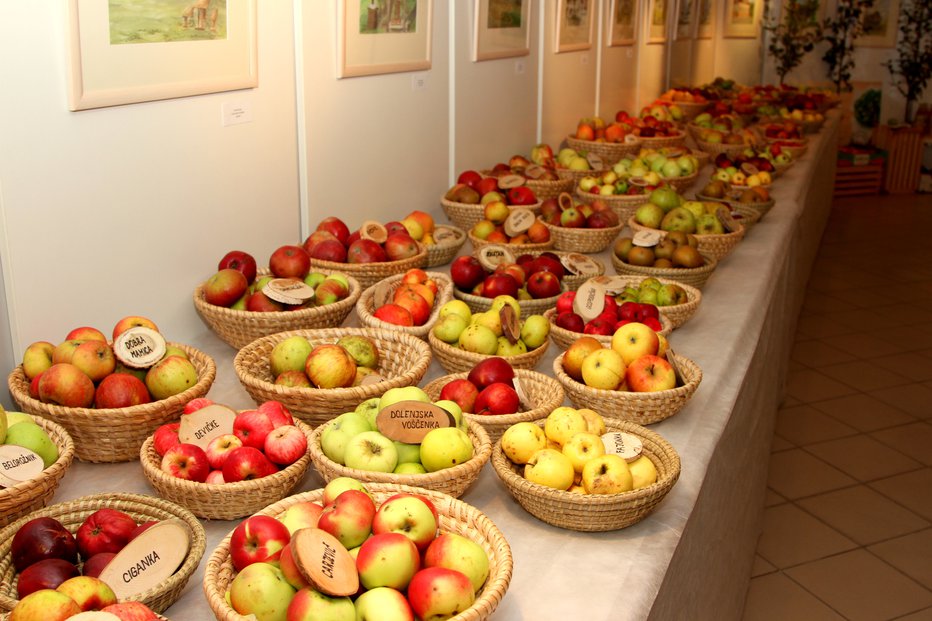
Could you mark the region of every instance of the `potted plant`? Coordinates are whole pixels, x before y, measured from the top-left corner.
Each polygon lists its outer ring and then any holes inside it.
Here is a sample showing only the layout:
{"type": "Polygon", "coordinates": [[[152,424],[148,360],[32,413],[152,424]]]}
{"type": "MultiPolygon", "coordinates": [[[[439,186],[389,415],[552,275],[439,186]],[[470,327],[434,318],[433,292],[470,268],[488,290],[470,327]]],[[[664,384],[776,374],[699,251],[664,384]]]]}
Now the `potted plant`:
{"type": "Polygon", "coordinates": [[[850,81],[854,64],[854,50],[856,38],[864,33],[863,22],[863,13],[873,5],[873,0],[838,0],[835,16],[825,18],[822,25],[823,40],[829,44],[821,59],[828,65],[828,76],[835,86],[836,94],[840,94],[851,90],[852,86],[850,81]]]}
{"type": "Polygon", "coordinates": [[[884,63],[889,71],[893,84],[906,99],[906,110],[905,121],[911,124],[915,119],[919,101],[932,75],[932,3],[927,0],[904,0],[900,13],[898,25],[899,35],[897,47],[897,57],[884,63]]]}
{"type": "Polygon", "coordinates": [[[816,16],[818,8],[818,0],[786,0],[783,9],[782,21],[775,19],[771,16],[769,0],[765,0],[762,28],[770,34],[770,40],[767,48],[769,55],[774,58],[779,81],[782,86],[787,75],[802,62],[805,55],[809,53],[820,40],[816,16]]]}

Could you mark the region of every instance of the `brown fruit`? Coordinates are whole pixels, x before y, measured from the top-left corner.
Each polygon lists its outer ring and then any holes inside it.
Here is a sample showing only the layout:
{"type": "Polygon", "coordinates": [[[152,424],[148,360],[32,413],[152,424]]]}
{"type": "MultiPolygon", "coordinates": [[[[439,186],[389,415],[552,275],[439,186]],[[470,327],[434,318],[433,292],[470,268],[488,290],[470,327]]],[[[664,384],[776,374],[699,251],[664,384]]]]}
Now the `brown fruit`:
{"type": "Polygon", "coordinates": [[[664,239],[672,241],[676,246],[685,245],[688,243],[687,234],[682,231],[672,231],[668,232],[664,239]]]}
{"type": "Polygon", "coordinates": [[[654,261],[653,267],[660,268],[670,268],[674,267],[672,260],[668,258],[659,258],[654,261]]]}
{"type": "Polygon", "coordinates": [[[666,237],[660,241],[654,249],[655,257],[658,259],[670,259],[674,250],[676,249],[677,245],[674,241],[666,237]]]}
{"type": "Polygon", "coordinates": [[[628,255],[633,245],[633,240],[629,237],[623,237],[616,240],[614,244],[613,251],[615,256],[623,261],[627,261],[628,255]]]}
{"type": "Polygon", "coordinates": [[[639,266],[650,266],[654,264],[655,258],[654,251],[650,248],[637,246],[633,246],[628,254],[627,261],[629,264],[639,266]]]}
{"type": "Polygon", "coordinates": [[[687,268],[695,268],[704,265],[704,260],[696,248],[687,245],[678,247],[674,252],[672,257],[672,261],[675,266],[687,268]]]}

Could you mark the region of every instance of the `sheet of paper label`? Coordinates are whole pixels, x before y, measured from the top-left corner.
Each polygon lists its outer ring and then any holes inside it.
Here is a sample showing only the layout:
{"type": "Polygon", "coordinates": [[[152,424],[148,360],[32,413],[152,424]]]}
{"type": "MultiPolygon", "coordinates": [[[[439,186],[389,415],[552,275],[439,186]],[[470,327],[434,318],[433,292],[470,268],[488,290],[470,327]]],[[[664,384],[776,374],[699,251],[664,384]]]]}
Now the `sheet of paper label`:
{"type": "Polygon", "coordinates": [[[20,483],[34,479],[44,471],[44,463],[41,457],[29,449],[14,445],[6,444],[0,446],[0,487],[8,488],[20,483]]]}
{"type": "Polygon", "coordinates": [[[130,598],[162,583],[176,572],[183,563],[190,547],[191,535],[189,527],[179,519],[167,519],[148,528],[131,541],[113,557],[98,577],[110,586],[120,601],[130,598]]]}
{"type": "Polygon", "coordinates": [[[180,425],[178,434],[180,442],[194,444],[205,450],[210,441],[219,436],[233,433],[233,423],[236,417],[236,412],[225,406],[218,404],[212,404],[191,413],[182,415],[180,419],[180,425]]]}

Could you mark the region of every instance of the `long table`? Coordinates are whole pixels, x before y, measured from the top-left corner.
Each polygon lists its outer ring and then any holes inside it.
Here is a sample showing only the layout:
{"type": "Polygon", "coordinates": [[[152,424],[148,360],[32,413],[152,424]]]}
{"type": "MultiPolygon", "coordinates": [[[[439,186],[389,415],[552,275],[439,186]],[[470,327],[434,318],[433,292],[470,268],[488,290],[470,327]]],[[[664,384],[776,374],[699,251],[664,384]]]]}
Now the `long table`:
{"type": "MultiPolygon", "coordinates": [[[[526,513],[509,495],[489,464],[462,499],[491,517],[509,541],[515,564],[511,585],[493,619],[515,620],[737,619],[741,616],[762,514],[769,451],[777,406],[782,396],[792,338],[807,279],[830,208],[838,117],[830,112],[825,128],[810,139],[809,151],[774,185],[775,206],[718,267],[703,290],[703,299],[696,315],[670,337],[678,352],[698,362],[704,377],[692,400],[679,414],[651,427],[673,444],[681,458],[683,472],[671,492],[650,517],[632,527],[609,533],[578,533],[549,526],[526,513]]],[[[122,492],[153,494],[138,463],[92,464],[75,462],[53,499],[56,503],[93,493],[122,492]]],[[[203,621],[213,616],[201,589],[206,558],[237,521],[204,521],[208,551],[180,599],[165,612],[172,621],[203,621]]],[[[200,339],[190,344],[214,356],[218,376],[208,396],[235,409],[254,406],[236,378],[232,362],[235,351],[206,329],[200,339]]],[[[312,467],[296,491],[320,488],[324,483],[312,467]]],[[[537,369],[547,372],[560,349],[552,345],[537,369]]],[[[434,360],[422,384],[446,373],[434,360]]],[[[612,273],[607,251],[600,256],[612,273]]],[[[359,325],[354,313],[345,325],[359,325]]]]}

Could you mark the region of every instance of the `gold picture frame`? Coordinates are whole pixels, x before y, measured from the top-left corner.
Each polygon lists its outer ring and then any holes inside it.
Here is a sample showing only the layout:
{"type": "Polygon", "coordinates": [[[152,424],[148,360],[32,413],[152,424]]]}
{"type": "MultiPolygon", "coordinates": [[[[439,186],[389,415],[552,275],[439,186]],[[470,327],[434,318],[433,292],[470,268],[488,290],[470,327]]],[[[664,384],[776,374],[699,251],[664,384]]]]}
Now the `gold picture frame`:
{"type": "Polygon", "coordinates": [[[717,2],[716,0],[698,0],[697,5],[696,28],[696,39],[710,39],[714,37],[715,33],[715,21],[717,2]]]}
{"type": "Polygon", "coordinates": [[[647,44],[654,44],[665,43],[667,40],[667,27],[668,15],[671,4],[671,0],[650,0],[648,13],[647,17],[648,21],[648,33],[647,44]]]}
{"type": "Polygon", "coordinates": [[[592,47],[592,42],[594,10],[594,0],[558,0],[556,7],[555,31],[556,53],[561,53],[587,50],[592,47]]]}
{"type": "Polygon", "coordinates": [[[523,56],[530,54],[530,0],[476,0],[474,4],[475,19],[474,26],[473,62],[523,56]]]}
{"type": "Polygon", "coordinates": [[[723,36],[727,38],[758,38],[761,14],[763,9],[761,0],[726,0],[726,7],[723,31],[723,36]]]}
{"type": "Polygon", "coordinates": [[[424,70],[431,69],[432,0],[339,0],[337,34],[337,78],[345,78],[424,70]]]}
{"type": "Polygon", "coordinates": [[[696,24],[696,11],[698,0],[677,0],[676,7],[676,19],[674,29],[674,40],[688,40],[693,38],[696,24]]]}

